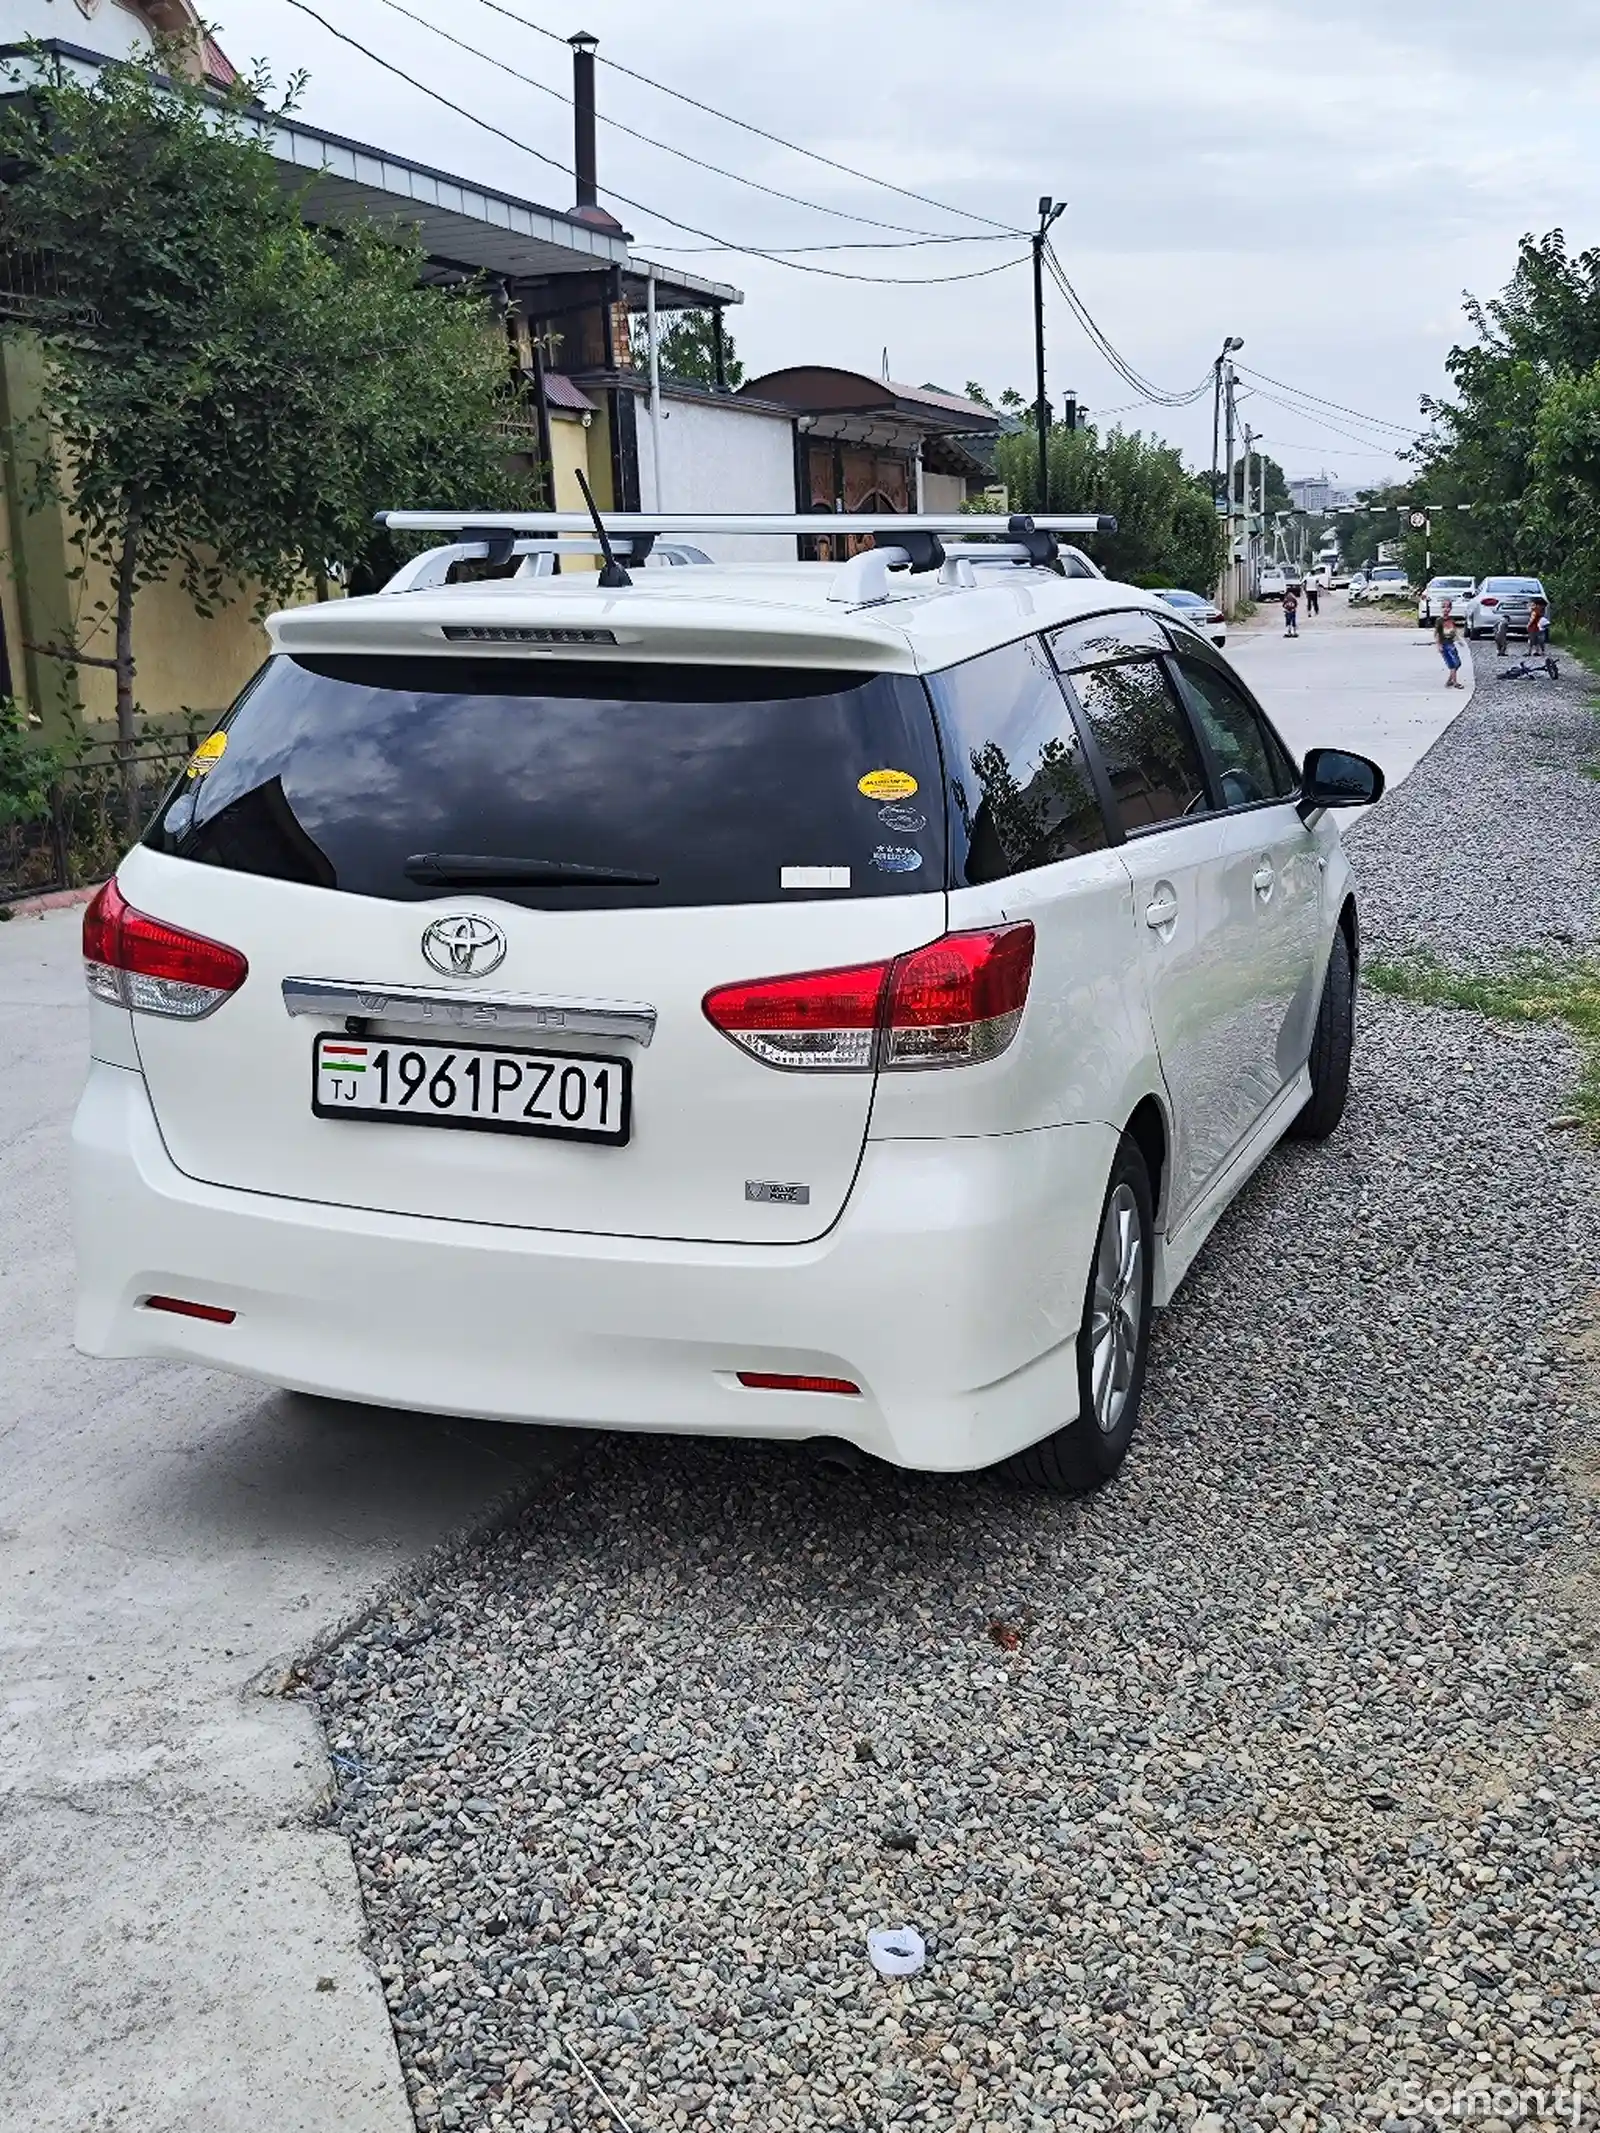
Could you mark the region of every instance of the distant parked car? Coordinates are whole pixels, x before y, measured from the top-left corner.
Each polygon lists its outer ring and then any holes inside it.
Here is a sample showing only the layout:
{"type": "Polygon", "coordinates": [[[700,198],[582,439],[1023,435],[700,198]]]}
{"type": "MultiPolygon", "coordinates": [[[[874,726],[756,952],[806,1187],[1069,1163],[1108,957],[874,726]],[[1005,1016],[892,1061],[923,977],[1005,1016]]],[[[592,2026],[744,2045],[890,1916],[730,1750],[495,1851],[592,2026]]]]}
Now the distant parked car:
{"type": "Polygon", "coordinates": [[[1303,574],[1299,566],[1293,564],[1289,564],[1284,567],[1284,573],[1288,587],[1297,590],[1302,590],[1304,582],[1303,574]]]}
{"type": "Polygon", "coordinates": [[[1350,595],[1352,602],[1375,602],[1387,597],[1405,597],[1411,590],[1406,572],[1402,566],[1379,564],[1367,575],[1365,583],[1358,592],[1353,582],[1350,595]]]}
{"type": "Polygon", "coordinates": [[[1327,581],[1330,590],[1348,589],[1351,583],[1351,575],[1347,567],[1340,563],[1335,562],[1328,568],[1327,581]]]}
{"type": "Polygon", "coordinates": [[[1419,626],[1426,627],[1436,620],[1443,603],[1448,600],[1457,620],[1464,619],[1467,602],[1475,592],[1477,582],[1469,576],[1435,576],[1428,581],[1419,597],[1418,614],[1419,626]]]}
{"type": "Polygon", "coordinates": [[[1526,636],[1532,599],[1546,599],[1545,621],[1550,619],[1548,598],[1540,580],[1534,577],[1499,576],[1484,578],[1470,597],[1465,614],[1468,636],[1498,635],[1503,627],[1506,635],[1526,636]]]}
{"type": "Polygon", "coordinates": [[[1220,649],[1226,645],[1226,620],[1221,610],[1211,601],[1190,591],[1181,589],[1162,589],[1155,592],[1156,597],[1171,607],[1220,649]]]}
{"type": "Polygon", "coordinates": [[[1262,599],[1281,598],[1287,589],[1288,580],[1285,572],[1280,566],[1270,565],[1263,568],[1259,582],[1259,595],[1262,599]]]}

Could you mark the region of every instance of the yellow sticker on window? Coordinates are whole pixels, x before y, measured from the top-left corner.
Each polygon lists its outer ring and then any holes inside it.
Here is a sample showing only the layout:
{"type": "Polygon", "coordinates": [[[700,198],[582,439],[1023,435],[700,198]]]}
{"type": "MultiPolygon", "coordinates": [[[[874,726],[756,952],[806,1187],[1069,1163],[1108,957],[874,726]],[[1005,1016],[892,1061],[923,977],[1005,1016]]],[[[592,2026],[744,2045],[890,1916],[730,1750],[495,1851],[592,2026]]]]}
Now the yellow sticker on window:
{"type": "Polygon", "coordinates": [[[866,773],[858,782],[858,790],[863,796],[876,801],[890,801],[908,798],[918,792],[918,780],[912,775],[899,769],[885,768],[866,773]]]}
{"type": "Polygon", "coordinates": [[[187,766],[187,777],[198,778],[207,774],[224,755],[227,745],[227,734],[221,730],[211,734],[196,748],[187,766]]]}

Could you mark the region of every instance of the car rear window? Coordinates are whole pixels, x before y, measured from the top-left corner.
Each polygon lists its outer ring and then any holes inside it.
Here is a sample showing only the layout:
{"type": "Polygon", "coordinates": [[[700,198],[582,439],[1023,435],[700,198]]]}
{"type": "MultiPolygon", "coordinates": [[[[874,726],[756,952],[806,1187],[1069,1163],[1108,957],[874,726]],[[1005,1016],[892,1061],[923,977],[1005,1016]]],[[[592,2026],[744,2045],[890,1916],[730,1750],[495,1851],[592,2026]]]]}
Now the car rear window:
{"type": "Polygon", "coordinates": [[[937,738],[925,686],[919,677],[794,669],[431,656],[279,658],[271,660],[225,720],[222,750],[178,778],[144,840],[154,849],[212,866],[404,902],[477,889],[525,906],[552,909],[704,905],[920,892],[946,886],[945,832],[937,738]],[[511,880],[532,866],[567,871],[560,879],[511,880]],[[516,862],[499,876],[483,862],[516,862]]]}
{"type": "Polygon", "coordinates": [[[1539,580],[1527,578],[1493,578],[1488,581],[1488,589],[1498,593],[1525,593],[1542,596],[1543,589],[1539,580]]]}

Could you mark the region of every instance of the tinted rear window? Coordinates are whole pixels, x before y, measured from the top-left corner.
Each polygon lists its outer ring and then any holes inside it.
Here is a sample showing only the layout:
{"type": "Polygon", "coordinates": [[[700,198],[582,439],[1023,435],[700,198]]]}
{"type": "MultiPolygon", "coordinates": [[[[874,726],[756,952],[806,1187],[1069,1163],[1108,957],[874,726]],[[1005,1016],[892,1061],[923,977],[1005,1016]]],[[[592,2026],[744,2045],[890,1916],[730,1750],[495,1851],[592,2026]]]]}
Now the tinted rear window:
{"type": "Polygon", "coordinates": [[[145,838],[153,848],[201,863],[387,899],[416,900],[478,889],[523,905],[551,909],[702,905],[921,892],[945,887],[945,845],[937,744],[926,689],[918,677],[816,671],[436,656],[273,659],[225,720],[226,749],[203,777],[180,776],[145,838]],[[601,868],[654,881],[517,886],[502,880],[452,884],[420,861],[433,856],[601,868]]]}

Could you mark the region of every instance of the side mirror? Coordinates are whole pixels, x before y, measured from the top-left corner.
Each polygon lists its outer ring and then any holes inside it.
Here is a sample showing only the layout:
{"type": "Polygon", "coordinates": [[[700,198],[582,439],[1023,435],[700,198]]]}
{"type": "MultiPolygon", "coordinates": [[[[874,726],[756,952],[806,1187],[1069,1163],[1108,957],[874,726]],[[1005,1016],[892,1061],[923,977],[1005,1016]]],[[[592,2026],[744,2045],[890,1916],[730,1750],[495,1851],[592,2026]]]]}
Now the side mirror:
{"type": "Polygon", "coordinates": [[[1336,748],[1319,747],[1309,750],[1304,760],[1299,807],[1302,816],[1321,809],[1371,805],[1381,797],[1386,784],[1382,769],[1370,759],[1336,748]]]}

